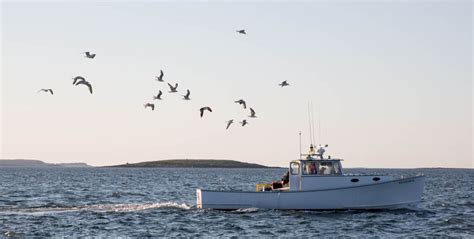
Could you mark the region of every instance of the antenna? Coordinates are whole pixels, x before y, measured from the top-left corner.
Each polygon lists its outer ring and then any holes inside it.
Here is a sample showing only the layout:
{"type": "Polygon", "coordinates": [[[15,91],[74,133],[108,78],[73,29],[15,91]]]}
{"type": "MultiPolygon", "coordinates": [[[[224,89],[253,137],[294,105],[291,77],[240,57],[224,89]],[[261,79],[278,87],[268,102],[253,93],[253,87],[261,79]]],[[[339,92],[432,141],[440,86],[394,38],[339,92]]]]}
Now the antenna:
{"type": "Polygon", "coordinates": [[[311,146],[313,143],[313,133],[311,121],[310,105],[310,103],[308,100],[308,117],[309,123],[308,121],[309,125],[310,139],[311,146]]]}
{"type": "Polygon", "coordinates": [[[302,154],[301,141],[301,131],[299,131],[299,150],[300,154],[299,152],[299,158],[301,159],[302,154]]]}
{"type": "Polygon", "coordinates": [[[315,143],[316,143],[315,139],[314,128],[314,114],[313,116],[314,110],[313,105],[311,101],[311,117],[312,131],[313,129],[312,136],[312,142],[315,143]]]}
{"type": "Polygon", "coordinates": [[[322,143],[321,132],[321,113],[319,113],[318,128],[319,128],[318,131],[318,136],[319,134],[318,138],[320,139],[318,139],[320,143],[322,143]]]}
{"type": "MultiPolygon", "coordinates": [[[[318,111],[318,141],[320,145],[322,143],[321,132],[321,107],[319,107],[321,106],[317,107],[318,111]]],[[[313,118],[313,130],[314,128],[314,116],[313,118]]]]}

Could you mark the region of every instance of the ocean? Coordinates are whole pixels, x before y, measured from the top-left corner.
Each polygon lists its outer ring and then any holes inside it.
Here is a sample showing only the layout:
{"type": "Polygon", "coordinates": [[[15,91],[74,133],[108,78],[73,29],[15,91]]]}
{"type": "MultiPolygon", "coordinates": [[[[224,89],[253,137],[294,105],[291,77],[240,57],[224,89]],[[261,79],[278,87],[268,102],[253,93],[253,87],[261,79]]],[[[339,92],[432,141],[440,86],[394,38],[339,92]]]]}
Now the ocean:
{"type": "Polygon", "coordinates": [[[474,169],[346,169],[346,173],[380,173],[394,175],[413,175],[419,172],[426,174],[426,186],[420,207],[416,210],[332,211],[290,211],[250,209],[231,211],[205,210],[196,208],[196,188],[223,190],[255,190],[255,183],[277,181],[287,169],[206,169],[184,168],[0,168],[0,237],[82,237],[86,236],[111,237],[156,237],[160,236],[181,237],[230,237],[237,236],[292,237],[296,236],[307,237],[405,237],[409,236],[422,237],[442,237],[446,236],[474,238],[474,169]]]}

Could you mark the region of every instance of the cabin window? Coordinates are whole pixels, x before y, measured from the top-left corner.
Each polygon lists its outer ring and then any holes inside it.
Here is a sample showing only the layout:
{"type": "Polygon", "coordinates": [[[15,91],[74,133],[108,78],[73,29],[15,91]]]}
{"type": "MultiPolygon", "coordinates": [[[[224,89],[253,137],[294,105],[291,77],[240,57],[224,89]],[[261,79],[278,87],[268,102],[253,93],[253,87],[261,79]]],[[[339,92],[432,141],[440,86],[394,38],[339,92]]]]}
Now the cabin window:
{"type": "Polygon", "coordinates": [[[339,175],[341,175],[342,174],[341,167],[339,162],[334,162],[333,165],[333,170],[334,174],[339,175]]]}
{"type": "Polygon", "coordinates": [[[290,165],[290,171],[292,175],[298,175],[299,173],[300,164],[296,162],[292,162],[290,165]]]}
{"type": "Polygon", "coordinates": [[[309,175],[313,175],[317,174],[317,166],[315,161],[306,161],[305,163],[304,161],[303,174],[309,175]]]}
{"type": "Polygon", "coordinates": [[[318,164],[317,173],[320,175],[329,175],[334,174],[334,171],[333,162],[319,162],[318,164]]]}
{"type": "Polygon", "coordinates": [[[337,161],[319,161],[316,168],[317,168],[317,174],[320,175],[341,175],[342,173],[341,167],[339,162],[337,161]]]}

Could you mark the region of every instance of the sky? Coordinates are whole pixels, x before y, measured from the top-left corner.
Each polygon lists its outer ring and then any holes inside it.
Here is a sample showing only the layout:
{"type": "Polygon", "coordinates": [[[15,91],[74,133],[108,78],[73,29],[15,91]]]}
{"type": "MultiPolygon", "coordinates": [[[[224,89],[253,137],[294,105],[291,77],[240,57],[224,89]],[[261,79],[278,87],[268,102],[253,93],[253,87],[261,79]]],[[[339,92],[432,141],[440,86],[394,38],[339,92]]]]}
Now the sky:
{"type": "Polygon", "coordinates": [[[302,135],[303,152],[307,152],[310,141],[308,102],[313,104],[315,144],[329,144],[327,154],[344,160],[344,167],[401,168],[434,167],[454,167],[473,168],[472,49],[472,5],[471,1],[367,2],[348,1],[328,2],[321,1],[287,2],[113,2],[3,2],[1,6],[1,137],[0,159],[36,159],[51,163],[83,162],[97,166],[169,159],[228,159],[274,166],[288,166],[289,161],[299,158],[299,131],[302,135]],[[93,85],[94,93],[90,95],[85,87],[72,85],[72,77],[82,75],[93,85]],[[167,84],[153,80],[162,68],[165,81],[179,84],[178,93],[170,94],[167,84]],[[233,102],[243,98],[257,113],[257,119],[248,119],[249,112],[233,102]],[[214,111],[200,118],[198,108],[209,105],[214,111]],[[164,91],[163,100],[158,102],[151,99],[160,90],[164,91]],[[96,52],[97,57],[91,60],[83,56],[84,51],[96,52]],[[55,94],[36,93],[40,88],[52,88],[55,94]],[[185,101],[180,98],[190,88],[192,101],[185,101]],[[157,104],[154,112],[142,106],[148,102],[157,104]],[[283,88],[277,85],[285,79],[291,85],[283,88]],[[226,131],[226,121],[231,119],[236,122],[226,131]],[[245,119],[250,123],[243,127],[236,123],[245,119]],[[235,33],[240,29],[246,29],[247,35],[235,33]]]}

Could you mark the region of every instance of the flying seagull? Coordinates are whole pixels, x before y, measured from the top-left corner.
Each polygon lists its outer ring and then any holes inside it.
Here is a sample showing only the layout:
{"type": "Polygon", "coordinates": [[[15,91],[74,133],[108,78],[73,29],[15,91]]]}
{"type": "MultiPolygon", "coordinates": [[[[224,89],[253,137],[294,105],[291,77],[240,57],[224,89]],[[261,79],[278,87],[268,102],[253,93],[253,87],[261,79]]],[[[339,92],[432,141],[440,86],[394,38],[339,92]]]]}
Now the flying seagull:
{"type": "Polygon", "coordinates": [[[176,83],[174,87],[170,84],[168,82],[168,84],[170,88],[169,94],[170,93],[176,93],[177,91],[178,83],[176,83]]]}
{"type": "Polygon", "coordinates": [[[88,51],[86,52],[85,53],[85,57],[92,59],[95,58],[96,54],[92,54],[92,53],[88,51]]]}
{"type": "Polygon", "coordinates": [[[242,105],[243,105],[243,108],[246,109],[246,102],[242,99],[239,100],[234,102],[242,105]]]}
{"type": "Polygon", "coordinates": [[[246,33],[245,29],[243,29],[235,31],[238,32],[240,34],[246,34],[246,33]]]}
{"type": "Polygon", "coordinates": [[[187,94],[185,95],[181,95],[183,96],[183,100],[190,100],[189,95],[190,97],[190,91],[191,90],[187,89],[187,94]]]}
{"type": "Polygon", "coordinates": [[[149,107],[153,110],[151,111],[154,111],[155,105],[151,103],[148,103],[144,104],[144,106],[145,110],[148,106],[149,107]]]}
{"type": "Polygon", "coordinates": [[[247,124],[248,124],[247,120],[244,119],[242,122],[239,123],[243,126],[245,126],[247,124]]]}
{"type": "Polygon", "coordinates": [[[153,99],[156,100],[162,100],[161,95],[162,95],[162,91],[160,89],[159,92],[156,96],[153,96],[153,99]]]}
{"type": "Polygon", "coordinates": [[[288,86],[289,86],[289,82],[288,84],[286,80],[279,84],[281,87],[288,86]]]}
{"type": "Polygon", "coordinates": [[[77,76],[73,78],[73,85],[74,85],[79,81],[85,81],[85,78],[81,76],[77,76]]]}
{"type": "Polygon", "coordinates": [[[75,83],[76,86],[81,84],[86,85],[89,89],[89,90],[92,95],[93,90],[92,89],[92,85],[90,84],[91,83],[85,80],[82,81],[77,81],[79,82],[75,83]]]}
{"type": "Polygon", "coordinates": [[[251,107],[250,109],[250,113],[251,113],[249,117],[254,118],[256,118],[257,117],[255,112],[251,107]]]}
{"type": "Polygon", "coordinates": [[[160,82],[164,82],[163,78],[164,74],[162,70],[160,70],[160,75],[158,76],[156,76],[156,80],[160,82]]]}
{"type": "Polygon", "coordinates": [[[212,109],[209,107],[208,106],[200,108],[200,115],[202,119],[205,110],[209,110],[207,111],[212,112],[212,109]]]}
{"type": "Polygon", "coordinates": [[[52,95],[54,95],[53,90],[51,89],[41,89],[37,92],[48,92],[52,95]]]}
{"type": "Polygon", "coordinates": [[[233,122],[233,119],[230,120],[225,123],[227,123],[226,130],[228,129],[233,122]]]}

